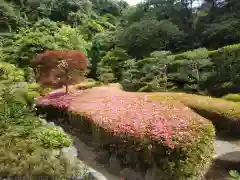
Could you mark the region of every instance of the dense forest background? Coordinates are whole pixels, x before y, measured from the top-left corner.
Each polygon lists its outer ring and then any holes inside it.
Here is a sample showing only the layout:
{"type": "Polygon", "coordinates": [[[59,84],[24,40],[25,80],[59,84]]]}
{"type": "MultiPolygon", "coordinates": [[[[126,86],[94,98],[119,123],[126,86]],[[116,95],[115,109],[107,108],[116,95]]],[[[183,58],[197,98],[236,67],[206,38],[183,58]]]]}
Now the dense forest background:
{"type": "Polygon", "coordinates": [[[2,81],[8,80],[10,75],[14,77],[14,81],[18,81],[15,68],[24,71],[24,78],[29,81],[33,79],[31,73],[31,61],[38,54],[46,50],[80,50],[88,56],[90,61],[88,77],[104,81],[121,82],[125,89],[131,91],[183,91],[208,94],[215,96],[221,96],[228,93],[235,93],[240,92],[240,76],[239,60],[240,46],[236,43],[240,43],[240,0],[234,0],[149,0],[130,7],[126,1],[108,0],[0,0],[0,63],[4,63],[5,70],[8,69],[8,74],[0,76],[2,81]]]}

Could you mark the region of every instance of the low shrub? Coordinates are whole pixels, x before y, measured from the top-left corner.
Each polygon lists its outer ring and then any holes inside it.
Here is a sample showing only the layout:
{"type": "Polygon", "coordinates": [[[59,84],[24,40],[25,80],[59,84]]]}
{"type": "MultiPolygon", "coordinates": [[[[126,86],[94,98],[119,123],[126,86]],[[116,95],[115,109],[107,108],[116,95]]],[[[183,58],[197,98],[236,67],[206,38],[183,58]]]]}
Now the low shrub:
{"type": "Polygon", "coordinates": [[[214,124],[218,131],[219,130],[227,130],[233,135],[240,135],[240,107],[238,103],[234,102],[227,101],[222,99],[205,96],[181,93],[156,93],[156,94],[149,97],[150,99],[155,100],[161,100],[161,101],[167,98],[178,100],[201,115],[202,116],[210,120],[214,124]]]}
{"type": "Polygon", "coordinates": [[[236,170],[232,170],[229,172],[229,176],[227,180],[240,180],[240,175],[236,170]]]}
{"type": "Polygon", "coordinates": [[[224,96],[221,98],[229,101],[237,102],[240,102],[240,94],[228,94],[224,96]]]}
{"type": "Polygon", "coordinates": [[[43,122],[38,117],[33,114],[32,109],[24,99],[22,95],[25,94],[25,87],[28,87],[27,92],[33,92],[38,86],[33,84],[29,85],[24,83],[20,84],[11,85],[2,89],[0,92],[0,177],[6,178],[9,177],[13,177],[23,179],[37,179],[60,180],[68,180],[74,176],[82,175],[86,168],[75,156],[62,151],[62,147],[68,147],[72,145],[72,141],[69,136],[64,133],[65,132],[54,127],[44,126],[43,122]]]}
{"type": "Polygon", "coordinates": [[[239,66],[240,56],[240,44],[233,44],[235,45],[231,45],[220,48],[214,51],[209,51],[209,56],[214,64],[214,70],[215,72],[213,76],[208,80],[209,82],[208,91],[215,96],[221,97],[222,96],[229,93],[239,93],[240,91],[239,85],[240,81],[239,75],[240,64],[239,66]]]}
{"type": "Polygon", "coordinates": [[[33,133],[33,138],[40,140],[41,144],[44,148],[50,149],[54,149],[59,148],[68,147],[72,145],[72,140],[65,132],[54,127],[40,127],[36,129],[35,129],[33,133]]]}
{"type": "Polygon", "coordinates": [[[0,177],[23,177],[23,179],[36,179],[36,177],[43,177],[44,179],[55,180],[68,180],[72,177],[84,174],[85,167],[82,163],[75,158],[70,162],[60,150],[51,151],[53,150],[43,148],[38,140],[30,138],[23,138],[19,131],[19,127],[14,126],[9,128],[0,134],[0,162],[1,166],[0,177]]]}
{"type": "Polygon", "coordinates": [[[101,84],[103,83],[94,80],[92,79],[86,79],[85,81],[79,84],[75,85],[75,88],[78,89],[82,90],[95,87],[103,85],[101,84]]]}
{"type": "Polygon", "coordinates": [[[157,172],[156,179],[171,180],[169,179],[188,180],[200,179],[211,161],[213,152],[214,128],[210,122],[196,114],[182,104],[175,101],[163,101],[156,103],[147,101],[143,93],[128,93],[112,87],[98,87],[87,90],[72,92],[67,95],[57,96],[54,98],[46,96],[38,99],[37,104],[39,110],[55,117],[62,116],[68,119],[70,123],[73,127],[78,128],[84,133],[90,133],[95,141],[102,147],[118,157],[123,167],[129,166],[138,170],[137,165],[141,169],[145,171],[155,165],[157,166],[157,172]]]}
{"type": "Polygon", "coordinates": [[[6,62],[2,62],[1,60],[0,65],[0,81],[17,82],[25,81],[24,80],[24,71],[21,69],[12,64],[6,62]]]}

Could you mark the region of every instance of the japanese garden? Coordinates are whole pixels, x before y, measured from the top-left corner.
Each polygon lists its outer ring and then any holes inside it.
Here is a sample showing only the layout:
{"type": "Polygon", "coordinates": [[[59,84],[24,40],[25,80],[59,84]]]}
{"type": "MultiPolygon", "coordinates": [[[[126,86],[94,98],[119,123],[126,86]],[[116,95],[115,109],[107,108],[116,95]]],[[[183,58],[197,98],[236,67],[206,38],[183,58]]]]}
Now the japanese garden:
{"type": "Polygon", "coordinates": [[[240,180],[240,0],[144,0],[134,5],[130,5],[125,0],[0,0],[0,180],[240,180]]]}

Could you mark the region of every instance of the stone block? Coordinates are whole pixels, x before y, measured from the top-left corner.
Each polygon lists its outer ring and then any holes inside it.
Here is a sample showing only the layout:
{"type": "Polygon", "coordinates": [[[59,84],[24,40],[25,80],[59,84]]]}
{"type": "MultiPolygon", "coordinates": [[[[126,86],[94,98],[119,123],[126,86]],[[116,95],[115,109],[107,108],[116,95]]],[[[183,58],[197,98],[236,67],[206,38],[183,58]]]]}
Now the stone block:
{"type": "Polygon", "coordinates": [[[103,175],[95,171],[91,171],[93,172],[89,172],[87,180],[107,180],[103,175]]]}

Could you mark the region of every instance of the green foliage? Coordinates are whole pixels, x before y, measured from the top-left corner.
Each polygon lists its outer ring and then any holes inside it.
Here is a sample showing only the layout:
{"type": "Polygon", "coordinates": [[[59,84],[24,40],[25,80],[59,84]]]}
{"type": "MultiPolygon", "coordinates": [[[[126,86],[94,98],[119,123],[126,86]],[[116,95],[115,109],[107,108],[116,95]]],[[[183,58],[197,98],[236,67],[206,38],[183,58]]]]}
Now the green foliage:
{"type": "Polygon", "coordinates": [[[240,129],[239,125],[240,117],[240,112],[239,103],[227,101],[222,99],[214,98],[207,96],[202,96],[190,94],[180,93],[171,93],[167,94],[158,94],[155,96],[150,97],[150,99],[157,99],[171,97],[169,98],[175,99],[181,102],[187,106],[192,109],[200,115],[210,120],[215,126],[217,130],[224,130],[228,131],[231,136],[240,134],[240,129]]]}
{"type": "Polygon", "coordinates": [[[35,129],[33,133],[33,138],[40,140],[42,146],[47,149],[52,149],[52,148],[56,149],[57,148],[68,147],[72,145],[72,141],[64,132],[64,131],[57,129],[54,127],[42,127],[35,129]]]}
{"type": "MultiPolygon", "coordinates": [[[[125,50],[119,48],[115,48],[110,51],[107,52],[104,57],[103,56],[99,64],[99,68],[101,69],[101,68],[105,69],[105,67],[109,68],[119,82],[120,81],[122,80],[123,68],[124,61],[128,60],[129,59],[129,55],[127,54],[125,50]]],[[[105,70],[100,70],[99,73],[101,73],[103,71],[104,73],[106,72],[105,70]]]]}
{"type": "Polygon", "coordinates": [[[229,176],[227,180],[240,180],[240,175],[236,170],[232,170],[229,172],[229,176]]]}
{"type": "Polygon", "coordinates": [[[211,66],[213,65],[210,58],[208,57],[208,53],[207,49],[203,48],[200,48],[195,50],[186,52],[181,54],[174,55],[174,59],[176,62],[181,68],[181,73],[180,77],[182,81],[185,81],[184,89],[191,92],[200,92],[201,86],[212,75],[211,72],[212,68],[211,66]]]}
{"type": "Polygon", "coordinates": [[[72,139],[61,130],[55,127],[51,127],[43,124],[39,117],[34,116],[30,105],[33,105],[33,99],[29,104],[29,97],[33,98],[40,88],[38,84],[34,83],[30,84],[22,82],[17,84],[11,84],[10,82],[6,84],[1,84],[0,99],[0,160],[1,168],[0,177],[16,176],[28,179],[32,179],[36,177],[48,177],[61,180],[66,180],[73,176],[82,175],[85,173],[85,166],[80,162],[75,157],[71,158],[72,155],[59,151],[64,147],[72,146],[72,139]]]}
{"type": "Polygon", "coordinates": [[[172,84],[171,79],[171,75],[168,69],[173,63],[173,57],[170,52],[164,51],[157,51],[152,53],[151,52],[151,57],[136,61],[137,60],[130,60],[126,61],[125,67],[124,77],[122,82],[125,89],[130,90],[136,90],[142,92],[166,91],[174,88],[174,84],[172,84]]]}
{"type": "Polygon", "coordinates": [[[1,62],[0,60],[0,83],[4,81],[4,82],[8,81],[9,82],[20,82],[25,80],[24,76],[24,72],[23,70],[16,67],[15,65],[7,63],[8,62],[1,62]]]}
{"type": "Polygon", "coordinates": [[[98,68],[98,73],[97,71],[98,75],[98,79],[105,84],[107,84],[112,82],[117,78],[114,76],[114,72],[113,74],[111,67],[105,67],[101,68],[102,67],[98,68]]]}
{"type": "Polygon", "coordinates": [[[102,84],[102,83],[98,81],[96,81],[93,79],[87,79],[81,83],[76,85],[76,89],[82,89],[80,90],[85,89],[87,89],[99,86],[103,85],[102,84]]]}
{"type": "Polygon", "coordinates": [[[47,50],[65,49],[76,50],[80,50],[85,53],[90,49],[90,44],[85,41],[78,30],[65,25],[59,25],[56,23],[51,21],[47,20],[41,20],[37,22],[30,28],[26,29],[22,29],[18,34],[14,35],[14,40],[6,46],[5,46],[3,51],[6,55],[5,60],[19,65],[19,67],[28,67],[33,59],[40,53],[47,50]]]}
{"type": "Polygon", "coordinates": [[[77,29],[72,28],[69,26],[62,26],[62,27],[58,29],[58,33],[57,31],[54,36],[55,38],[55,42],[58,47],[65,50],[78,50],[84,53],[85,54],[87,54],[87,50],[89,50],[90,46],[90,44],[85,41],[80,33],[80,32],[77,31],[77,29]]]}
{"type": "Polygon", "coordinates": [[[41,31],[38,29],[31,28],[33,29],[24,29],[19,32],[19,34],[16,34],[14,38],[15,39],[9,46],[5,47],[6,49],[7,56],[6,61],[17,64],[21,67],[26,67],[30,65],[30,62],[37,54],[49,49],[57,49],[57,46],[54,41],[54,37],[47,32],[41,31]]]}
{"type": "Polygon", "coordinates": [[[103,33],[99,33],[94,36],[92,40],[92,46],[90,54],[92,67],[91,68],[89,76],[92,78],[96,79],[97,77],[97,65],[100,61],[101,59],[107,52],[108,51],[114,47],[116,43],[116,37],[115,37],[113,32],[110,32],[106,31],[103,33]]]}
{"type": "Polygon", "coordinates": [[[229,101],[237,102],[240,102],[240,94],[228,94],[224,96],[221,98],[229,101]]]}
{"type": "Polygon", "coordinates": [[[19,102],[29,106],[32,106],[34,103],[35,98],[39,97],[43,90],[41,89],[39,85],[35,83],[29,84],[25,82],[20,82],[13,85],[11,83],[13,82],[10,82],[10,84],[2,84],[3,91],[3,95],[7,97],[12,96],[12,98],[7,100],[11,100],[11,102],[19,102]]]}
{"type": "Polygon", "coordinates": [[[159,50],[165,50],[170,42],[170,39],[182,33],[176,25],[169,21],[165,20],[160,21],[152,19],[144,19],[143,21],[137,22],[134,23],[125,30],[120,34],[120,45],[127,49],[130,55],[139,59],[143,58],[144,56],[148,56],[151,52],[159,50]]]}
{"type": "Polygon", "coordinates": [[[1,177],[6,176],[15,176],[24,177],[27,179],[31,179],[35,177],[56,177],[53,179],[66,180],[70,178],[70,177],[83,174],[84,165],[76,159],[72,161],[68,161],[65,156],[67,156],[59,152],[61,151],[51,151],[53,150],[43,148],[37,140],[28,137],[24,139],[19,131],[19,127],[10,127],[0,134],[0,155],[1,171],[0,173],[1,177]]]}
{"type": "Polygon", "coordinates": [[[227,46],[214,51],[210,51],[209,55],[214,65],[214,73],[211,78],[207,80],[206,84],[208,84],[208,89],[210,93],[215,95],[218,96],[222,96],[228,93],[235,93],[240,92],[240,90],[238,84],[240,83],[239,72],[240,48],[240,44],[234,44],[236,45],[227,46]]]}
{"type": "Polygon", "coordinates": [[[14,5],[6,2],[7,1],[1,0],[0,3],[0,33],[1,31],[6,32],[10,32],[17,29],[20,20],[19,13],[14,9],[14,5]]]}
{"type": "Polygon", "coordinates": [[[223,20],[215,22],[211,24],[209,24],[203,32],[202,35],[204,37],[203,40],[203,44],[204,46],[212,49],[216,49],[225,45],[230,44],[239,43],[240,35],[239,31],[238,30],[240,27],[239,17],[230,17],[223,20]]]}

